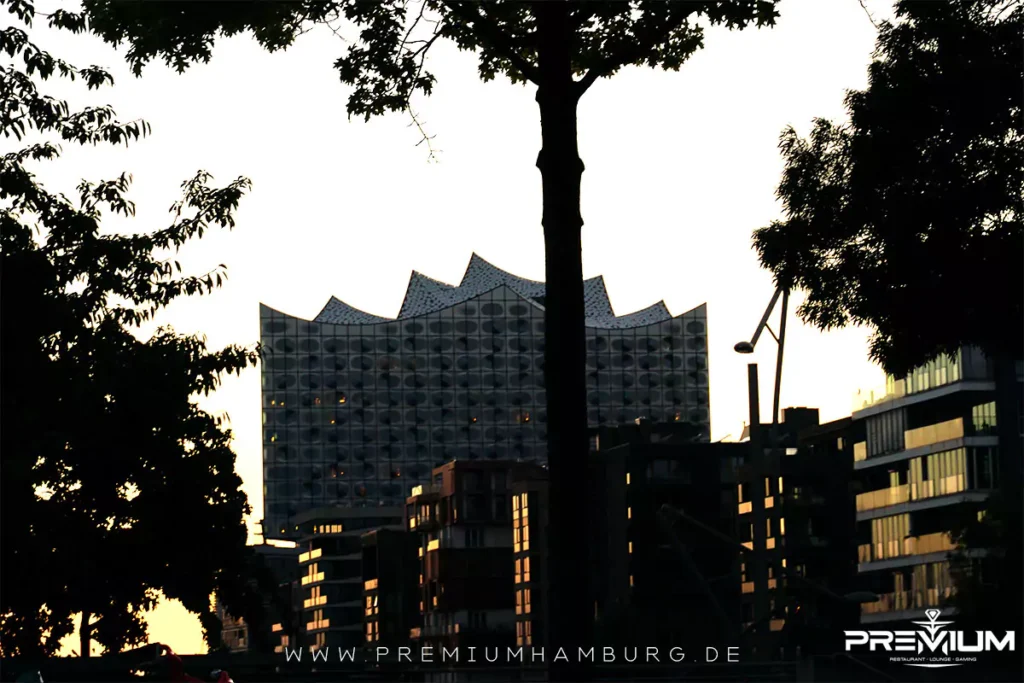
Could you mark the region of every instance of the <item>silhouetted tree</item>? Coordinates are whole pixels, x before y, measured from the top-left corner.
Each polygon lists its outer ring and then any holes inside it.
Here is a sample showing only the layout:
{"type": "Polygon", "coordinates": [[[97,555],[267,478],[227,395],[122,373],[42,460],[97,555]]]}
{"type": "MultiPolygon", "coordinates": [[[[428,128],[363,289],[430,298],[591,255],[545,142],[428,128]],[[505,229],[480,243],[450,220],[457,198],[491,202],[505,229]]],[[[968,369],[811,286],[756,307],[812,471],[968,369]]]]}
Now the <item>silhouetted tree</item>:
{"type": "MultiPolygon", "coordinates": [[[[957,607],[961,618],[980,629],[1019,629],[1022,597],[1020,576],[1010,576],[1006,571],[1008,565],[1005,561],[1007,554],[1021,554],[1021,545],[1006,542],[1021,535],[1021,518],[1008,513],[1004,498],[996,493],[987,501],[982,515],[971,508],[953,531],[952,536],[957,548],[952,555],[951,570],[958,589],[949,602],[957,607]],[[986,554],[973,553],[977,549],[986,549],[986,554]]],[[[965,622],[960,628],[971,629],[965,622]]]]}
{"type": "MultiPolygon", "coordinates": [[[[232,228],[237,203],[249,184],[243,177],[217,190],[203,171],[183,184],[184,198],[173,206],[171,226],[151,232],[113,234],[100,230],[103,213],[131,216],[135,209],[126,196],[129,176],[96,183],[82,181],[75,200],[46,189],[29,168],[58,158],[60,148],[49,139],[84,144],[135,142],[148,131],[144,122],[120,123],[109,106],[78,109],[39,91],[36,83],[57,76],[84,82],[92,90],[113,81],[101,68],[79,69],[37,48],[21,27],[0,29],[0,50],[22,64],[0,67],[0,128],[6,141],[23,140],[24,147],[0,158],[0,245],[4,282],[0,312],[2,319],[2,571],[0,575],[0,649],[4,656],[54,655],[62,637],[73,632],[72,614],[81,614],[80,653],[87,657],[93,639],[112,652],[146,640],[145,611],[153,606],[159,590],[201,616],[211,639],[219,637],[217,619],[211,619],[210,594],[221,590],[231,602],[246,599],[247,556],[244,516],[249,508],[235,470],[230,431],[192,400],[216,388],[224,373],[240,371],[257,360],[257,351],[233,346],[211,353],[202,339],[161,328],[145,341],[139,327],[177,297],[210,292],[222,282],[224,267],[202,276],[183,276],[172,252],[213,226],[232,228]]],[[[24,25],[32,24],[33,7],[16,1],[8,6],[24,25]]]]}
{"type": "Polygon", "coordinates": [[[703,2],[462,2],[447,0],[336,1],[189,3],[167,2],[125,3],[103,0],[87,0],[82,4],[89,28],[112,44],[129,43],[127,57],[136,73],[156,57],[182,71],[193,62],[208,62],[216,38],[250,31],[261,45],[270,51],[286,48],[311,24],[340,22],[350,40],[335,64],[342,82],[354,87],[348,101],[348,115],[366,118],[409,108],[413,93],[430,94],[435,78],[425,67],[426,54],[440,38],[478,54],[480,78],[488,81],[502,74],[514,83],[535,83],[542,127],[542,148],[536,162],[542,176],[547,292],[545,366],[552,501],[552,590],[560,597],[553,630],[567,647],[586,639],[592,609],[583,584],[575,580],[579,561],[585,563],[587,549],[583,534],[576,533],[588,508],[579,479],[588,451],[585,399],[584,303],[582,290],[580,185],[584,166],[578,155],[576,111],[580,97],[598,80],[631,65],[676,69],[703,44],[703,25],[723,24],[733,28],[774,24],[776,0],[722,0],[703,2]]]}
{"type": "MultiPolygon", "coordinates": [[[[996,493],[986,503],[983,515],[978,515],[972,507],[951,534],[958,547],[951,556],[951,574],[956,589],[948,604],[957,608],[957,628],[967,631],[1020,631],[1023,599],[1020,569],[1022,562],[1022,545],[1020,540],[1024,533],[1021,517],[1004,496],[996,493]]],[[[1021,680],[1021,660],[1014,652],[987,663],[992,670],[1001,670],[1010,676],[1004,680],[1021,680]]]]}
{"type": "MultiPolygon", "coordinates": [[[[1024,131],[1022,127],[1021,56],[1024,45],[1024,4],[1002,0],[903,0],[897,3],[895,21],[881,25],[867,90],[850,92],[845,102],[850,121],[841,125],[818,119],[806,140],[789,128],[782,135],[781,147],[786,165],[778,193],[784,204],[784,219],[754,232],[754,243],[763,263],[781,284],[804,289],[808,297],[799,312],[804,320],[824,329],[864,323],[875,329],[869,354],[889,372],[900,377],[925,362],[968,345],[979,347],[994,361],[1000,438],[1001,520],[1021,519],[1021,444],[1017,413],[1021,395],[1015,364],[1024,350],[1024,281],[1020,262],[1024,246],[1024,131]]],[[[959,603],[984,612],[1004,609],[991,576],[1010,577],[1019,594],[1021,525],[996,523],[994,518],[959,535],[965,549],[1001,548],[998,571],[989,566],[982,586],[976,573],[958,571],[956,585],[965,596],[959,603]]],[[[1012,611],[1019,619],[1020,597],[1013,602],[1012,611]]]]}
{"type": "Polygon", "coordinates": [[[1020,264],[1024,202],[1024,136],[1021,125],[1021,57],[1024,11],[1020,3],[1001,0],[904,0],[896,4],[896,22],[881,25],[867,90],[850,92],[845,101],[850,120],[842,125],[819,119],[806,139],[787,128],[780,141],[786,167],[777,193],[784,205],[784,219],[754,232],[754,242],[762,263],[781,283],[805,290],[808,297],[798,312],[804,320],[824,329],[862,323],[875,328],[870,355],[892,373],[900,376],[927,361],[972,344],[994,355],[1005,352],[1018,356],[1024,348],[1024,289],[1020,264]]]}

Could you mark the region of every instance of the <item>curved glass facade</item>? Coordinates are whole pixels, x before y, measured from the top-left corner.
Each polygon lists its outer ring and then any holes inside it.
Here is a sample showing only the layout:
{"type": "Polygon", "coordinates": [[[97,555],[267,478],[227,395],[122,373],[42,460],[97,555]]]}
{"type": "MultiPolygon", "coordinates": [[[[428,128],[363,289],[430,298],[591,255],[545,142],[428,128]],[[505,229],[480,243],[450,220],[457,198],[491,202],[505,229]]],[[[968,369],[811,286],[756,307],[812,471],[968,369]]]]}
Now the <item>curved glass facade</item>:
{"type": "MultiPolygon", "coordinates": [[[[261,305],[264,474],[264,534],[268,537],[290,537],[289,516],[320,506],[375,506],[403,504],[413,486],[429,483],[430,469],[453,459],[546,460],[546,409],[543,373],[544,309],[538,302],[543,291],[524,294],[515,275],[496,283],[493,265],[484,284],[492,289],[455,296],[472,284],[473,262],[460,288],[446,285],[450,300],[409,306],[419,276],[414,275],[402,314],[396,321],[367,315],[334,299],[315,321],[301,320],[261,305]],[[337,319],[342,318],[367,322],[324,322],[337,319]]],[[[639,417],[692,423],[705,441],[710,435],[705,306],[673,318],[654,307],[630,316],[587,317],[587,397],[589,421],[593,426],[631,422],[639,417]]],[[[607,298],[601,281],[598,298],[607,298]]]]}

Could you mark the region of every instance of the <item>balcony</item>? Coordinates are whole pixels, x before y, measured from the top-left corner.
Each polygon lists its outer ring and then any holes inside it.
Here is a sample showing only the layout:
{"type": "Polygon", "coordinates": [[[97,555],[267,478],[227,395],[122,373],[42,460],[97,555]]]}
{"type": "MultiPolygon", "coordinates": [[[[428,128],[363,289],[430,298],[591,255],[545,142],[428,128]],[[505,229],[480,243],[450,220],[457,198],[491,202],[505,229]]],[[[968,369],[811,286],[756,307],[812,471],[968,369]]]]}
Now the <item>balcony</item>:
{"type": "Polygon", "coordinates": [[[910,485],[901,485],[896,487],[891,487],[884,489],[858,494],[856,500],[856,508],[857,512],[867,511],[908,502],[910,499],[910,485]]]}
{"type": "Polygon", "coordinates": [[[932,607],[937,607],[953,595],[953,587],[931,588],[913,591],[898,591],[880,595],[879,601],[861,605],[861,616],[868,615],[902,612],[908,610],[919,610],[932,607]]]}
{"type": "Polygon", "coordinates": [[[324,580],[325,576],[324,572],[319,572],[315,574],[309,574],[301,578],[301,585],[304,586],[324,580]]]}
{"type": "Polygon", "coordinates": [[[303,608],[307,609],[318,606],[321,606],[327,603],[327,595],[321,595],[316,597],[305,599],[303,602],[303,608]]]}
{"type": "Polygon", "coordinates": [[[318,548],[313,550],[300,554],[298,560],[299,564],[303,564],[311,560],[316,559],[322,556],[322,549],[318,548]]]}
{"type": "Polygon", "coordinates": [[[917,537],[908,537],[901,540],[893,540],[886,543],[863,544],[858,546],[858,562],[862,565],[867,563],[940,553],[948,553],[956,550],[957,546],[947,532],[938,532],[917,537]]]}
{"type": "Polygon", "coordinates": [[[330,619],[323,619],[318,621],[314,620],[306,623],[306,630],[310,631],[330,628],[330,619]]]}
{"type": "Polygon", "coordinates": [[[965,474],[961,473],[937,479],[933,479],[897,486],[859,494],[856,499],[856,512],[865,512],[882,508],[914,501],[930,499],[962,492],[966,490],[966,479],[965,474]]]}
{"type": "Polygon", "coordinates": [[[965,436],[964,423],[962,417],[951,420],[906,431],[904,437],[906,450],[962,438],[965,436]]]}

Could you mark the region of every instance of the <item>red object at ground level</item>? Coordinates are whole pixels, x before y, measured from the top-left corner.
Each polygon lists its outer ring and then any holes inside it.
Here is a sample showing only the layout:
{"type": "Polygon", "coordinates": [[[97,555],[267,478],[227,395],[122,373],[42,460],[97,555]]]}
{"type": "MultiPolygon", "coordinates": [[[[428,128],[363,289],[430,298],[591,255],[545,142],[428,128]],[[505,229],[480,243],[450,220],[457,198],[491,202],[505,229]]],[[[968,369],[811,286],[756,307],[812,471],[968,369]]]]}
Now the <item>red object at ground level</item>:
{"type": "Polygon", "coordinates": [[[166,651],[165,655],[170,675],[170,681],[173,683],[234,683],[227,672],[222,670],[214,670],[207,679],[202,679],[191,676],[184,671],[184,665],[180,657],[175,654],[170,648],[164,645],[166,651]]]}

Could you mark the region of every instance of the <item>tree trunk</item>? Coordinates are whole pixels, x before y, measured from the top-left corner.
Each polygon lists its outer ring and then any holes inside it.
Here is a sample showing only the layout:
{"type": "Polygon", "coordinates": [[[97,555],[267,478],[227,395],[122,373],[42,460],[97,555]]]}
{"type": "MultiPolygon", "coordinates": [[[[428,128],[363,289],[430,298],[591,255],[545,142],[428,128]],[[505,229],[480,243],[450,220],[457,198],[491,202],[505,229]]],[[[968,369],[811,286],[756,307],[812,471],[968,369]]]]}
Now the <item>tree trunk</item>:
{"type": "Polygon", "coordinates": [[[92,614],[88,611],[83,611],[81,618],[81,622],[79,630],[80,648],[80,657],[89,657],[91,653],[91,640],[92,628],[90,623],[92,614]]]}
{"type": "MultiPolygon", "coordinates": [[[[576,108],[579,95],[573,77],[571,61],[572,38],[567,2],[544,2],[533,5],[537,21],[539,81],[537,95],[542,127],[542,147],[536,164],[542,175],[544,232],[546,256],[545,343],[544,371],[548,412],[548,454],[550,493],[549,530],[549,562],[551,601],[557,607],[550,615],[550,642],[554,648],[563,647],[573,661],[578,647],[592,645],[593,611],[589,576],[587,463],[589,452],[585,398],[585,340],[581,240],[580,186],[584,166],[578,154],[576,108]]],[[[552,680],[585,681],[586,673],[577,662],[553,663],[552,680]]]]}

